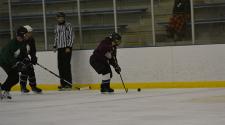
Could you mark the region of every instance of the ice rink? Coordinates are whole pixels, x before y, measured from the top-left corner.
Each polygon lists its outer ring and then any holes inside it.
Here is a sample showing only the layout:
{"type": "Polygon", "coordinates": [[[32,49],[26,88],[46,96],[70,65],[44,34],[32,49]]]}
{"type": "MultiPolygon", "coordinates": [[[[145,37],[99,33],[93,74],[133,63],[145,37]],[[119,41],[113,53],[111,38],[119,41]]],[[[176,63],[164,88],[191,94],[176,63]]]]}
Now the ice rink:
{"type": "Polygon", "coordinates": [[[155,89],[143,90],[140,92],[131,89],[127,94],[123,90],[116,91],[116,94],[105,95],[100,94],[99,91],[92,91],[88,90],[60,92],[56,91],[46,92],[40,95],[31,94],[27,95],[22,95],[18,92],[12,92],[13,99],[9,101],[4,100],[0,102],[0,125],[225,125],[225,88],[219,88],[217,89],[155,89]]]}

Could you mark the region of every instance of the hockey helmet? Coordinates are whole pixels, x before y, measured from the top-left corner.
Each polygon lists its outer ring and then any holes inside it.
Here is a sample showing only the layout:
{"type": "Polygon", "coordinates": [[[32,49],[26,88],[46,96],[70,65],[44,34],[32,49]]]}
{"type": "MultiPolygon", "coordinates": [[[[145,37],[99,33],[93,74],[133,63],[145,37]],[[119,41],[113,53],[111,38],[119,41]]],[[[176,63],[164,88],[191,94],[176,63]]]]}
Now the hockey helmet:
{"type": "Polygon", "coordinates": [[[26,28],[28,32],[32,32],[33,30],[33,28],[29,25],[25,25],[24,28],[26,28]]]}
{"type": "Polygon", "coordinates": [[[24,38],[25,34],[28,32],[26,28],[22,26],[21,26],[17,29],[16,36],[20,36],[20,37],[24,38]]]}
{"type": "Polygon", "coordinates": [[[109,37],[109,38],[117,44],[119,45],[121,42],[121,37],[118,33],[114,32],[110,34],[109,37]]]}

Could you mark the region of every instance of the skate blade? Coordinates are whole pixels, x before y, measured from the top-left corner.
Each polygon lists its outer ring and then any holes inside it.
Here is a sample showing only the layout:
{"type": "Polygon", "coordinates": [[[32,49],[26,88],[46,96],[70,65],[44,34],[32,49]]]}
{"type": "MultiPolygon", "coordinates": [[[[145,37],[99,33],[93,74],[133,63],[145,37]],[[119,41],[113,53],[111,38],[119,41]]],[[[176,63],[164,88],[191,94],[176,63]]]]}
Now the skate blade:
{"type": "Polygon", "coordinates": [[[9,97],[1,96],[1,100],[11,100],[12,98],[13,97],[9,97]]]}
{"type": "Polygon", "coordinates": [[[101,92],[101,94],[114,94],[114,92],[101,92]]]}
{"type": "Polygon", "coordinates": [[[42,90],[41,92],[31,91],[35,94],[43,94],[42,90]]]}
{"type": "Polygon", "coordinates": [[[30,94],[30,92],[21,92],[21,95],[26,95],[30,94]]]}
{"type": "Polygon", "coordinates": [[[65,88],[64,89],[60,89],[57,91],[72,91],[72,88],[65,88]]]}

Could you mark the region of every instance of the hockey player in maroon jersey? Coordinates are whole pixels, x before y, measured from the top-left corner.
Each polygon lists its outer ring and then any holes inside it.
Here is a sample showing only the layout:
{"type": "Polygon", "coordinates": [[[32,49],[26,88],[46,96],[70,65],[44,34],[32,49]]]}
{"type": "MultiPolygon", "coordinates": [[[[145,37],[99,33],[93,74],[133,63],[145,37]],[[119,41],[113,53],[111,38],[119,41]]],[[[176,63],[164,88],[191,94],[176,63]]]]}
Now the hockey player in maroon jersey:
{"type": "Polygon", "coordinates": [[[113,33],[111,34],[103,40],[100,43],[94,51],[90,58],[90,64],[94,69],[97,73],[102,75],[101,92],[102,93],[111,93],[115,91],[110,87],[110,81],[112,77],[112,73],[110,65],[112,65],[117,73],[120,74],[121,70],[120,66],[118,65],[117,58],[117,48],[118,46],[121,42],[121,36],[117,33],[113,33]]]}

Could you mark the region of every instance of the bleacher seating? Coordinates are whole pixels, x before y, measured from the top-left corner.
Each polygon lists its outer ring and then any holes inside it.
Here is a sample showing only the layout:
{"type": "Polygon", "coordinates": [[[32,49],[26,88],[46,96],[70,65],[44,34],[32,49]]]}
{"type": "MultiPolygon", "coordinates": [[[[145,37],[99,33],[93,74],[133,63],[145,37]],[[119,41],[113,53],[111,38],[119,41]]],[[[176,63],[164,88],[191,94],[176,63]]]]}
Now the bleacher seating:
{"type": "Polygon", "coordinates": [[[225,3],[203,3],[201,4],[195,4],[194,7],[195,9],[206,8],[212,8],[221,7],[225,7],[225,3]]]}
{"type": "Polygon", "coordinates": [[[8,29],[0,29],[0,35],[10,35],[10,30],[8,29]]]}
{"type": "MultiPolygon", "coordinates": [[[[211,18],[207,19],[195,19],[195,25],[206,24],[212,24],[221,23],[225,23],[225,18],[211,18]]],[[[205,3],[201,4],[195,4],[194,7],[196,9],[208,8],[219,7],[225,7],[225,3],[205,3]]],[[[161,25],[165,26],[168,25],[169,22],[167,21],[163,22],[159,22],[156,24],[161,25]]],[[[188,24],[190,25],[191,23],[189,22],[188,24]]],[[[172,16],[171,14],[170,16],[172,16]]]]}
{"type": "MultiPolygon", "coordinates": [[[[113,10],[111,9],[97,9],[93,10],[85,10],[81,11],[81,15],[83,16],[96,15],[102,15],[113,14],[113,10]]],[[[89,30],[101,30],[114,29],[114,25],[84,25],[83,27],[82,25],[82,30],[86,31],[89,30]]],[[[146,8],[131,8],[126,9],[118,9],[117,12],[119,14],[138,13],[144,12],[148,9],[146,8]]],[[[36,14],[31,14],[23,15],[13,16],[12,19],[14,20],[29,19],[42,18],[42,13],[38,13],[36,14]]],[[[76,13],[78,12],[70,11],[66,11],[65,13],[68,17],[73,16],[77,16],[76,13]]],[[[47,12],[46,17],[55,17],[55,16],[57,12],[52,12],[54,13],[48,13],[47,12]]],[[[9,34],[9,30],[5,29],[1,29],[3,30],[0,30],[0,34],[9,34]]],[[[0,20],[5,21],[3,20],[8,21],[9,19],[9,17],[7,16],[2,16],[1,18],[0,16],[0,20]]],[[[127,27],[129,25],[118,25],[119,30],[120,29],[123,29],[127,27]]],[[[58,0],[47,0],[50,2],[62,2],[64,1],[58,0]]],[[[37,29],[33,32],[43,32],[43,29],[39,29],[41,28],[37,29]]],[[[53,31],[53,28],[47,28],[48,33],[49,32],[53,31]]],[[[32,2],[36,3],[40,2],[40,0],[37,0],[32,2]]],[[[75,30],[78,30],[78,26],[74,27],[75,30]]],[[[13,2],[16,3],[22,3],[20,2],[13,2]]],[[[26,3],[31,3],[30,1],[26,3]]],[[[73,0],[69,1],[71,2],[73,0]]],[[[68,0],[67,2],[69,2],[68,0]]]]}
{"type": "MultiPolygon", "coordinates": [[[[80,0],[81,4],[82,28],[82,33],[85,38],[82,42],[86,44],[91,40],[98,40],[100,36],[105,36],[102,34],[107,34],[110,32],[114,31],[113,3],[112,0],[80,0]]],[[[126,42],[127,37],[140,31],[144,31],[148,32],[145,26],[147,25],[151,25],[151,21],[149,17],[149,9],[148,0],[117,0],[118,7],[117,11],[118,17],[118,31],[124,35],[123,40],[126,42]],[[143,22],[140,20],[145,20],[143,22]]],[[[44,28],[43,30],[42,0],[11,0],[12,10],[13,29],[20,25],[26,24],[30,24],[34,29],[35,36],[37,36],[38,41],[44,41],[44,39],[39,36],[43,36],[44,28]]],[[[54,30],[52,22],[57,23],[55,19],[56,14],[59,10],[65,12],[68,21],[74,26],[73,28],[76,32],[78,34],[79,27],[73,25],[77,25],[77,10],[76,6],[77,0],[45,0],[46,8],[46,15],[48,38],[50,39],[54,38],[53,33],[54,30]]],[[[9,28],[3,26],[0,31],[0,35],[9,35],[9,28]]],[[[0,15],[0,21],[6,23],[7,23],[9,19],[8,15],[0,15]]],[[[8,4],[7,1],[2,2],[6,5],[8,4]]],[[[79,40],[79,34],[78,36],[74,39],[79,40]]],[[[140,37],[145,41],[148,39],[140,37]]]]}
{"type": "MultiPolygon", "coordinates": [[[[12,7],[13,6],[28,5],[38,5],[42,4],[42,0],[32,0],[28,1],[24,0],[15,0],[11,2],[12,7]]],[[[45,4],[57,4],[70,3],[77,2],[77,0],[45,0],[45,4]]],[[[80,2],[87,2],[92,0],[80,0],[80,2]]],[[[9,2],[4,2],[6,4],[9,2]]],[[[112,0],[107,0],[109,1],[110,1],[112,0]]],[[[106,1],[106,0],[102,0],[105,1],[106,1]]],[[[133,0],[136,1],[138,0],[133,0]]]]}
{"type": "MultiPolygon", "coordinates": [[[[97,9],[95,10],[85,10],[81,11],[81,15],[85,16],[92,15],[100,15],[109,14],[113,14],[113,10],[111,9],[97,9]]],[[[131,9],[118,9],[117,12],[119,14],[137,13],[145,12],[148,9],[146,8],[135,8],[131,9]]],[[[16,20],[23,19],[27,19],[42,18],[42,13],[38,13],[34,14],[30,14],[24,15],[13,16],[12,19],[16,20]]],[[[71,11],[65,11],[65,14],[68,16],[76,16],[77,14],[77,12],[71,11]]],[[[46,17],[55,17],[55,16],[57,12],[53,12],[55,13],[46,13],[46,17]]],[[[7,16],[2,16],[1,18],[0,16],[0,20],[7,20],[10,18],[7,16]]]]}
{"type": "MultiPolygon", "coordinates": [[[[150,0],[117,0],[118,7],[118,24],[119,32],[123,33],[124,46],[140,46],[148,44],[149,41],[152,41],[151,32],[151,23],[150,0]]],[[[114,27],[113,22],[113,9],[112,0],[80,0],[81,4],[82,28],[85,38],[83,43],[87,43],[89,40],[102,35],[109,31],[113,31],[114,27]]],[[[34,28],[35,35],[43,35],[42,8],[42,0],[11,0],[13,20],[13,26],[15,27],[20,24],[25,24],[26,22],[33,26],[34,28]]],[[[214,26],[218,26],[225,24],[225,19],[223,11],[223,8],[225,8],[225,2],[220,0],[221,3],[216,3],[216,1],[198,0],[194,1],[195,17],[196,32],[211,31],[214,26]],[[214,24],[212,25],[206,25],[208,24],[214,24]]],[[[77,11],[76,4],[77,0],[45,0],[46,5],[47,29],[48,34],[50,38],[54,38],[53,33],[53,24],[52,22],[56,23],[55,16],[57,12],[63,10],[68,17],[68,21],[72,23],[73,25],[77,25],[77,11]]],[[[165,26],[168,25],[169,19],[172,15],[172,8],[175,1],[167,0],[155,0],[155,6],[156,38],[156,42],[162,42],[168,41],[166,34],[165,26]]],[[[3,26],[0,30],[0,35],[9,34],[8,26],[3,26]]],[[[8,14],[0,15],[0,21],[4,23],[8,23],[8,14]]],[[[73,26],[74,30],[78,31],[78,26],[73,26]]],[[[1,1],[6,5],[8,1],[1,1]]],[[[44,41],[42,37],[40,41],[44,41]]],[[[201,33],[196,33],[196,36],[201,33]]],[[[190,22],[187,24],[190,26],[190,22]]]]}
{"type": "MultiPolygon", "coordinates": [[[[11,4],[13,6],[28,5],[37,5],[42,4],[42,0],[36,0],[24,1],[18,0],[20,1],[16,0],[18,1],[12,1],[11,4]]],[[[48,4],[63,3],[67,3],[76,2],[76,0],[46,0],[45,3],[48,4]]],[[[85,0],[80,0],[81,2],[85,0]]],[[[8,3],[6,2],[5,2],[6,4],[8,3]]]]}
{"type": "MultiPolygon", "coordinates": [[[[199,19],[194,21],[195,26],[196,25],[205,24],[212,24],[221,23],[225,23],[225,18],[216,18],[212,19],[199,19]]],[[[168,25],[169,22],[160,22],[156,24],[167,26],[165,25],[168,25]]],[[[189,22],[188,25],[191,25],[191,22],[189,22]]]]}
{"type": "Polygon", "coordinates": [[[209,19],[203,19],[195,20],[195,24],[210,24],[223,23],[225,22],[225,18],[213,18],[209,19]]]}
{"type": "MultiPolygon", "coordinates": [[[[82,28],[83,31],[98,30],[103,30],[114,29],[114,25],[83,25],[82,28]]],[[[0,35],[4,35],[9,34],[10,30],[8,29],[3,29],[1,30],[0,31],[0,35]]],[[[32,32],[44,32],[43,28],[34,28],[34,31],[32,32]]],[[[54,30],[54,28],[52,27],[47,27],[47,32],[53,32],[54,30]]],[[[125,29],[128,25],[118,25],[118,28],[121,29],[125,29]]],[[[76,26],[72,28],[76,31],[80,30],[79,29],[79,28],[80,27],[76,26]]]]}
{"type": "MultiPolygon", "coordinates": [[[[98,9],[94,10],[85,10],[81,12],[81,15],[85,16],[92,15],[96,15],[113,14],[113,10],[111,9],[98,9]]],[[[112,25],[84,25],[83,27],[82,25],[82,30],[103,30],[112,29],[115,27],[112,25]]],[[[137,13],[144,12],[148,9],[146,8],[134,8],[132,9],[119,9],[116,11],[120,14],[129,13],[137,13]]],[[[38,13],[36,14],[25,15],[13,16],[12,19],[14,20],[27,19],[42,18],[42,14],[38,13]]],[[[0,34],[9,34],[9,30],[5,29],[1,29],[3,30],[0,30],[0,34]]],[[[47,12],[46,17],[55,17],[56,13],[56,12],[54,13],[48,13],[47,12]]],[[[68,12],[65,12],[67,16],[73,16],[75,15],[73,14],[77,12],[72,12],[73,11],[68,12]]],[[[3,20],[8,21],[9,19],[9,17],[7,16],[2,16],[4,17],[0,17],[0,20],[3,20]]],[[[127,25],[118,25],[119,30],[120,29],[123,29],[127,27],[127,25]]],[[[43,32],[43,29],[37,29],[33,32],[43,32]]],[[[52,28],[47,28],[47,31],[50,32],[54,29],[52,28]]],[[[75,30],[78,30],[78,27],[74,27],[75,30]]]]}

